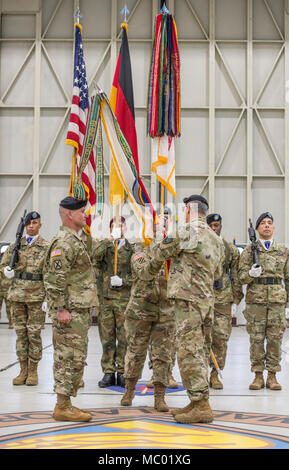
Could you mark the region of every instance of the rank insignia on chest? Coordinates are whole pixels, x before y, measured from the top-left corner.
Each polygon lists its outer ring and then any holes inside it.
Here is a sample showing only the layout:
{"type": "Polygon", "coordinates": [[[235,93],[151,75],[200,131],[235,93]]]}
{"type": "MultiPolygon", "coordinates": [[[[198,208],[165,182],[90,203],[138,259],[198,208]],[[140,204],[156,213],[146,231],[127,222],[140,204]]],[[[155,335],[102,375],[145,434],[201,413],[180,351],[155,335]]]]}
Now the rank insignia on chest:
{"type": "Polygon", "coordinates": [[[62,255],[62,251],[61,249],[57,249],[57,250],[52,251],[50,257],[52,258],[57,256],[61,256],[62,255]]]}

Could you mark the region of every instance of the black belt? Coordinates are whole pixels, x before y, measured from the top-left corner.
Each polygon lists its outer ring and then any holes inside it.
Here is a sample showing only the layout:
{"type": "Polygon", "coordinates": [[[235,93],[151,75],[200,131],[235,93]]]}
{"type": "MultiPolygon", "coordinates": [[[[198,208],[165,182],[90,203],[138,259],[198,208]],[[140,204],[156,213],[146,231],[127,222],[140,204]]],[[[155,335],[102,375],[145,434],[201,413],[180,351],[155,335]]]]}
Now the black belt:
{"type": "Polygon", "coordinates": [[[38,274],[23,272],[16,271],[14,277],[18,279],[27,280],[38,281],[43,280],[43,276],[42,274],[38,274]]]}
{"type": "Polygon", "coordinates": [[[257,284],[270,285],[282,284],[282,280],[279,278],[265,277],[267,278],[259,278],[255,279],[255,281],[257,284]]]}

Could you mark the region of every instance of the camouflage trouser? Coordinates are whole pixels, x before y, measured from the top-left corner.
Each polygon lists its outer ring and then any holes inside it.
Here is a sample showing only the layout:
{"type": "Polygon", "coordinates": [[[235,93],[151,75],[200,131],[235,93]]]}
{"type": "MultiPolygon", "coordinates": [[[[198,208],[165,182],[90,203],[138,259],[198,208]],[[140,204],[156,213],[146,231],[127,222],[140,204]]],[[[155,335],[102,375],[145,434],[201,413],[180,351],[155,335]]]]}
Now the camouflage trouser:
{"type": "Polygon", "coordinates": [[[53,333],[54,359],[53,371],[54,375],[54,392],[68,396],[76,396],[78,388],[83,376],[84,368],[86,364],[88,341],[88,331],[91,321],[90,309],[81,309],[83,310],[71,311],[72,319],[69,324],[59,323],[54,315],[50,315],[52,319],[53,333]]]}
{"type": "Polygon", "coordinates": [[[140,318],[136,318],[135,312],[126,311],[125,322],[125,327],[127,342],[127,352],[125,358],[125,378],[141,378],[149,344],[151,351],[150,356],[153,373],[153,383],[159,382],[165,385],[168,384],[169,373],[171,369],[171,352],[175,339],[175,319],[174,310],[172,307],[172,302],[168,300],[164,313],[161,307],[158,312],[146,312],[142,310],[140,318]]]}
{"type": "Polygon", "coordinates": [[[42,302],[31,302],[27,303],[11,301],[11,308],[15,331],[17,336],[16,343],[16,354],[20,361],[28,359],[34,362],[38,362],[42,357],[42,347],[41,330],[45,322],[45,312],[42,311],[42,302]]]}
{"type": "Polygon", "coordinates": [[[124,361],[126,350],[126,342],[124,326],[125,315],[124,315],[128,300],[118,300],[103,298],[103,302],[98,317],[99,333],[103,351],[101,362],[102,369],[104,373],[124,372],[124,361]]]}
{"type": "Polygon", "coordinates": [[[177,329],[177,358],[183,385],[186,389],[188,395],[191,400],[198,400],[209,397],[208,366],[209,343],[205,338],[209,338],[212,325],[213,313],[213,309],[209,307],[207,310],[202,310],[196,305],[191,302],[180,300],[175,300],[175,309],[177,329]]]}
{"type": "MultiPolygon", "coordinates": [[[[227,346],[232,330],[231,304],[214,304],[214,316],[212,330],[212,342],[211,347],[215,356],[217,362],[220,369],[223,370],[225,365],[227,350],[227,346]]],[[[215,366],[210,358],[210,368],[215,366]]]]}
{"type": "Polygon", "coordinates": [[[246,329],[250,336],[250,350],[251,372],[261,372],[265,369],[271,372],[276,372],[281,370],[280,362],[282,353],[281,348],[283,335],[286,328],[285,311],[285,306],[281,304],[272,303],[268,305],[258,304],[247,304],[244,312],[243,312],[247,322],[246,329]],[[266,339],[266,352],[264,345],[266,339]]]}
{"type": "MultiPolygon", "coordinates": [[[[169,372],[169,376],[171,374],[175,364],[176,360],[176,325],[174,322],[174,339],[172,343],[171,352],[170,350],[171,356],[171,363],[169,372]]],[[[149,352],[148,350],[149,356],[149,364],[148,362],[149,369],[152,369],[153,367],[151,358],[152,356],[152,345],[150,340],[149,348],[149,352]]]]}

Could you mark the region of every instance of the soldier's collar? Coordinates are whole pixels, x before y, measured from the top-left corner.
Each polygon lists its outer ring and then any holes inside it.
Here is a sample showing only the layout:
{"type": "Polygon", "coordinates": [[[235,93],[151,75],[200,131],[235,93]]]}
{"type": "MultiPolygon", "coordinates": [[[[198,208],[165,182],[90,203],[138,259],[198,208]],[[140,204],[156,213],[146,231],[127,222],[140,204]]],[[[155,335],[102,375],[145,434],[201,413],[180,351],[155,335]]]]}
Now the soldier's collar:
{"type": "Polygon", "coordinates": [[[81,237],[78,234],[78,233],[66,226],[61,225],[60,230],[65,231],[72,234],[74,236],[78,239],[78,240],[83,241],[81,237]]]}

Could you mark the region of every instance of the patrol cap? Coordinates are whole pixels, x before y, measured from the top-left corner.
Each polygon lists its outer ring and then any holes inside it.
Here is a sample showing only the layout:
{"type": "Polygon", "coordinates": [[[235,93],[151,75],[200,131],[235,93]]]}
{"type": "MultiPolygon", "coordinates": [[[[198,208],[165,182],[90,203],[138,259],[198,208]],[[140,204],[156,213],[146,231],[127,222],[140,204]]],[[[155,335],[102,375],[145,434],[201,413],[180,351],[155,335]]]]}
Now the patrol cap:
{"type": "Polygon", "coordinates": [[[222,220],[222,219],[221,215],[216,213],[211,213],[213,214],[209,214],[206,219],[208,225],[209,225],[213,222],[221,222],[222,220]]]}
{"type": "Polygon", "coordinates": [[[264,218],[270,218],[272,221],[273,223],[273,217],[271,213],[269,212],[265,212],[260,215],[256,221],[256,224],[255,229],[257,229],[259,225],[264,218]]]}
{"type": "Polygon", "coordinates": [[[203,203],[209,208],[208,202],[207,201],[203,196],[199,195],[192,195],[188,197],[183,199],[184,204],[186,204],[190,202],[194,202],[194,201],[203,203]]]}
{"type": "Polygon", "coordinates": [[[64,208],[70,210],[77,210],[81,208],[86,206],[87,202],[87,199],[78,199],[71,196],[67,196],[62,200],[61,201],[59,205],[64,208]]]}
{"type": "Polygon", "coordinates": [[[38,212],[34,211],[30,212],[26,215],[24,223],[25,227],[26,226],[30,223],[31,220],[40,219],[40,214],[38,212]]]}
{"type": "MultiPolygon", "coordinates": [[[[121,217],[120,215],[119,220],[121,223],[125,223],[126,221],[126,220],[122,215],[121,217]]],[[[116,221],[116,217],[113,217],[110,221],[109,226],[110,228],[112,224],[116,221]]]]}

